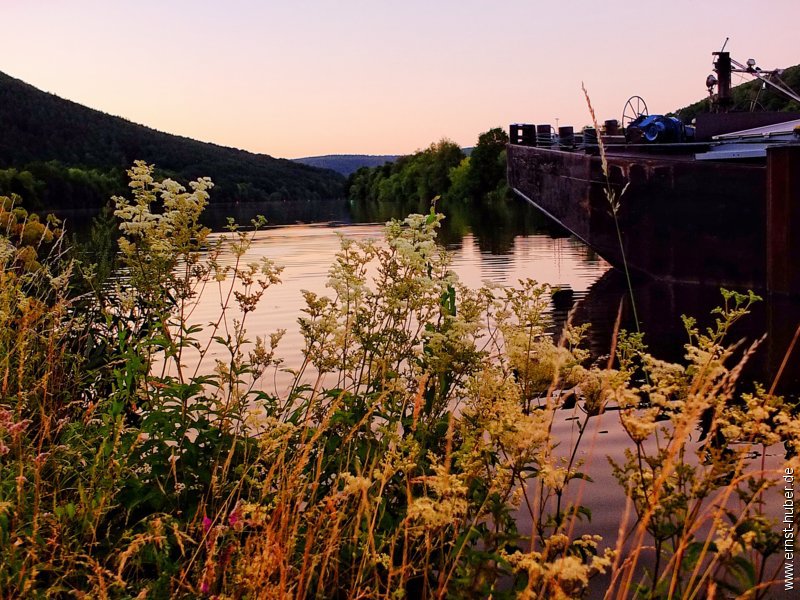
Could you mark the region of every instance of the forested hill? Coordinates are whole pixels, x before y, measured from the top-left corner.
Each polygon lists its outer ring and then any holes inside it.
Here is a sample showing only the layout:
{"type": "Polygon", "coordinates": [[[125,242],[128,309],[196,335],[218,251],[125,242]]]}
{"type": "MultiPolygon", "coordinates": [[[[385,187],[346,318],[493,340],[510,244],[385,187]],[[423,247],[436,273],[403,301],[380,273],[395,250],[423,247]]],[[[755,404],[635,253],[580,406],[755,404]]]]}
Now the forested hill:
{"type": "MultiPolygon", "coordinates": [[[[800,104],[769,86],[762,90],[763,83],[759,80],[753,80],[732,88],[731,93],[733,102],[731,110],[745,111],[756,110],[800,112],[800,104]]],[[[706,98],[676,111],[677,116],[685,123],[690,123],[698,114],[709,110],[709,100],[706,98]]],[[[784,83],[797,93],[800,93],[800,64],[785,69],[781,77],[784,83]]]]}
{"type": "Polygon", "coordinates": [[[297,162],[316,167],[334,170],[344,176],[348,176],[363,167],[375,167],[390,163],[399,158],[399,155],[360,155],[347,154],[343,155],[328,155],[293,159],[297,162]]]}
{"type": "Polygon", "coordinates": [[[161,173],[184,183],[201,176],[209,176],[216,183],[211,197],[213,202],[254,201],[270,199],[294,200],[342,197],[344,178],[334,171],[316,168],[285,159],[280,159],[164,133],[60,98],[0,72],[0,194],[19,193],[34,208],[68,208],[99,205],[106,202],[110,193],[125,191],[125,171],[137,158],[155,164],[161,173]]]}

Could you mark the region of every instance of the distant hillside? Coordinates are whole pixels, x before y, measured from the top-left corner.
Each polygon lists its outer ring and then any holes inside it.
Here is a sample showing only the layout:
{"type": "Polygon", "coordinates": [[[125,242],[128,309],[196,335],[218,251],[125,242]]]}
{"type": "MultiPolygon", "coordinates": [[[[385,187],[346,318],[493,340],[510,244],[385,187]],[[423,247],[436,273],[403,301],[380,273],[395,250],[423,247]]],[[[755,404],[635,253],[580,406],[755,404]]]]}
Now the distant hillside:
{"type": "Polygon", "coordinates": [[[393,162],[401,155],[371,155],[349,154],[343,154],[341,155],[327,155],[294,159],[296,162],[315,167],[333,170],[346,177],[363,167],[372,167],[381,166],[387,163],[393,162]]]}
{"type": "Polygon", "coordinates": [[[216,184],[211,197],[214,202],[312,199],[342,197],[344,180],[340,174],[291,161],[220,146],[162,132],[62,99],[0,72],[0,193],[19,192],[33,208],[67,208],[102,205],[107,201],[109,194],[125,190],[125,171],[137,158],[155,164],[161,173],[172,177],[183,183],[201,176],[210,176],[216,184]]]}
{"type": "MultiPolygon", "coordinates": [[[[800,103],[792,100],[769,86],[762,90],[762,81],[754,80],[732,88],[733,110],[740,111],[749,111],[755,101],[755,110],[800,112],[800,103]]],[[[685,123],[690,123],[699,113],[708,112],[710,99],[706,98],[676,111],[676,115],[685,123]]],[[[795,93],[800,93],[800,64],[785,69],[781,78],[795,93]]]]}
{"type": "MultiPolygon", "coordinates": [[[[328,155],[293,159],[297,162],[315,167],[329,169],[337,172],[346,177],[350,176],[361,168],[369,168],[380,167],[388,163],[393,163],[406,155],[372,155],[350,154],[343,154],[341,155],[328,155]]],[[[473,147],[461,148],[465,156],[470,156],[473,147]]]]}

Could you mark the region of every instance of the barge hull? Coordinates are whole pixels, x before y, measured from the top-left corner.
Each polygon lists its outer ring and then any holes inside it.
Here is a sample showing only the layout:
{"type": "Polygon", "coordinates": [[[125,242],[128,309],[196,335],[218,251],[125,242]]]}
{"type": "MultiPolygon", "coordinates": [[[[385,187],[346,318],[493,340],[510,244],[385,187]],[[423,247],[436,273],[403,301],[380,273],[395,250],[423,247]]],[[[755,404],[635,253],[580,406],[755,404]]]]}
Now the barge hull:
{"type": "Polygon", "coordinates": [[[604,175],[600,156],[552,149],[511,144],[508,148],[508,182],[514,192],[544,212],[583,241],[614,266],[622,267],[623,259],[615,221],[606,191],[610,188],[618,201],[617,221],[627,264],[632,271],[666,281],[700,283],[739,288],[764,289],[766,285],[766,167],[762,165],[737,164],[696,161],[686,156],[660,156],[608,153],[608,181],[604,175]]]}

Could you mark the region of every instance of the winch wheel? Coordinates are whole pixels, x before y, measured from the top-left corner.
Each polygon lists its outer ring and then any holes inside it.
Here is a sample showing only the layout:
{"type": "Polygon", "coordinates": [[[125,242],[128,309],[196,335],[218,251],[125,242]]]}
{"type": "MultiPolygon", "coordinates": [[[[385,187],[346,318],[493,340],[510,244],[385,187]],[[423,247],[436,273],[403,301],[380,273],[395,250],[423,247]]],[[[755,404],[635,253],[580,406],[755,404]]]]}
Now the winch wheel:
{"type": "Polygon", "coordinates": [[[627,128],[629,124],[641,116],[649,116],[648,108],[643,98],[637,95],[634,95],[628,99],[623,109],[621,124],[622,124],[623,130],[627,128]]]}

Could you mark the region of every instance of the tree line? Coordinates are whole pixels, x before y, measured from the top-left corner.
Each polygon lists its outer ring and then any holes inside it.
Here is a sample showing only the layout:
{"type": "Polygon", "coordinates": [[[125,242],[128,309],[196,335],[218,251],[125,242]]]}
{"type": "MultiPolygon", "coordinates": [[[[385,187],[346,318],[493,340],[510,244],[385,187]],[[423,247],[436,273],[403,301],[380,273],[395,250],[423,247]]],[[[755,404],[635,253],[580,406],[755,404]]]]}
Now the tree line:
{"type": "Polygon", "coordinates": [[[479,136],[477,144],[467,156],[460,146],[451,140],[443,139],[411,155],[401,157],[395,161],[381,166],[361,168],[349,177],[346,184],[347,195],[353,202],[426,203],[439,196],[446,202],[492,202],[506,198],[508,191],[506,180],[506,146],[509,137],[502,128],[493,128],[479,136]]]}

